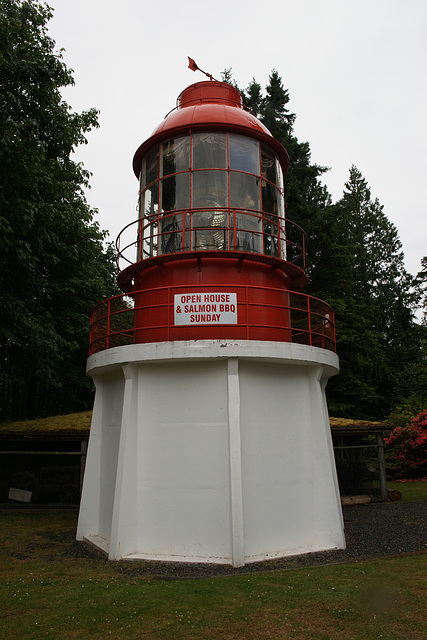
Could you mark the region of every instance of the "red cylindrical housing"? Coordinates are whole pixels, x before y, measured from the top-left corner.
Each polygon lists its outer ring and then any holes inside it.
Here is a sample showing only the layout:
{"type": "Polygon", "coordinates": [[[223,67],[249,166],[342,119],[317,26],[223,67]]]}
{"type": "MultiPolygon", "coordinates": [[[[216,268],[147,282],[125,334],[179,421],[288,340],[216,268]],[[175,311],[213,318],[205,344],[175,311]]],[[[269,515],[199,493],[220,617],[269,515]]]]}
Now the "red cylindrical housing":
{"type": "Polygon", "coordinates": [[[291,341],[291,328],[289,294],[286,274],[279,270],[272,271],[268,264],[248,262],[238,263],[235,258],[208,255],[196,261],[192,258],[164,264],[162,269],[155,265],[144,272],[141,282],[137,279],[138,287],[145,286],[135,296],[134,323],[134,342],[142,342],[205,339],[242,339],[291,341]]]}
{"type": "Polygon", "coordinates": [[[289,165],[287,152],[259,120],[243,108],[243,100],[237,89],[225,83],[208,81],[194,84],[182,92],[174,109],[135,154],[133,166],[140,183],[140,216],[123,230],[118,239],[119,267],[125,262],[125,268],[119,272],[118,282],[123,291],[135,297],[134,342],[149,342],[196,339],[247,339],[291,341],[291,315],[288,291],[301,289],[305,283],[305,233],[285,218],[283,179],[289,165]],[[210,301],[209,295],[218,298],[218,306],[210,301]],[[163,301],[165,294],[174,298],[163,301]],[[179,304],[189,296],[187,304],[179,304]]]}

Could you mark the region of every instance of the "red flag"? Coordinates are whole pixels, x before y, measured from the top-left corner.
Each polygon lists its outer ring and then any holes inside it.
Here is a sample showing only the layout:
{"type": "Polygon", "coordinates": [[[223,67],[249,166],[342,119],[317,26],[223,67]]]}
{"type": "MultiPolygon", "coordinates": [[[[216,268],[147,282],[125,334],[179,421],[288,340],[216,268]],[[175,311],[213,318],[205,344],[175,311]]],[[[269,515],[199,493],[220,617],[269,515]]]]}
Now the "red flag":
{"type": "Polygon", "coordinates": [[[199,68],[195,62],[192,58],[188,57],[189,65],[188,63],[188,68],[194,71],[200,70],[199,69],[199,68]]]}

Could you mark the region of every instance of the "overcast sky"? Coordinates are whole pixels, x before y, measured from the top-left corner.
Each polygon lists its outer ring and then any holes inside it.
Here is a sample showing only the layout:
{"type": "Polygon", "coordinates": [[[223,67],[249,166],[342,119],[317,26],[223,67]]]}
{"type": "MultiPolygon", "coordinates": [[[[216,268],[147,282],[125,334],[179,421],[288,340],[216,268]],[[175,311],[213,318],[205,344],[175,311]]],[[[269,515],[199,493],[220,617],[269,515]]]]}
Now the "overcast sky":
{"type": "Polygon", "coordinates": [[[314,162],[331,167],[324,179],[335,201],[341,197],[351,164],[356,165],[370,185],[373,198],[378,197],[388,218],[396,225],[402,240],[408,269],[414,275],[420,268],[420,259],[427,255],[426,138],[427,1],[423,0],[220,0],[214,2],[125,0],[47,0],[55,12],[48,31],[64,54],[66,65],[74,70],[75,86],[64,91],[64,98],[76,112],[95,107],[100,110],[100,128],[89,135],[89,145],[79,149],[76,156],[93,175],[87,201],[99,210],[97,221],[114,239],[122,228],[136,218],[138,184],[131,167],[134,153],[176,103],[177,96],[187,86],[206,77],[187,68],[187,56],[194,58],[199,66],[219,79],[222,70],[231,68],[238,85],[245,88],[253,77],[265,88],[271,69],[276,68],[290,94],[290,109],[296,114],[295,133],[300,141],[309,141],[314,162]]]}

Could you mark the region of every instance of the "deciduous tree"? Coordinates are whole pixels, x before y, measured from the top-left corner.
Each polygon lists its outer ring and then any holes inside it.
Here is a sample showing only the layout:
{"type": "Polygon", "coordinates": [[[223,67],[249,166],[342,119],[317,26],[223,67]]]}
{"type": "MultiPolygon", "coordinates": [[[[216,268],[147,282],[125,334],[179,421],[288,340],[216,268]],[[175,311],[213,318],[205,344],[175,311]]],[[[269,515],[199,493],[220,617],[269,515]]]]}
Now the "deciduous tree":
{"type": "Polygon", "coordinates": [[[0,0],[0,231],[2,239],[0,266],[0,364],[1,420],[64,412],[87,408],[92,389],[83,372],[87,350],[88,320],[91,307],[104,296],[115,293],[113,253],[110,247],[104,248],[105,235],[99,228],[85,199],[84,188],[88,185],[89,173],[71,157],[76,146],[86,143],[86,133],[98,125],[96,109],[75,114],[61,96],[61,88],[74,83],[73,79],[54,43],[47,33],[47,24],[52,14],[49,8],[33,0],[0,0]]]}

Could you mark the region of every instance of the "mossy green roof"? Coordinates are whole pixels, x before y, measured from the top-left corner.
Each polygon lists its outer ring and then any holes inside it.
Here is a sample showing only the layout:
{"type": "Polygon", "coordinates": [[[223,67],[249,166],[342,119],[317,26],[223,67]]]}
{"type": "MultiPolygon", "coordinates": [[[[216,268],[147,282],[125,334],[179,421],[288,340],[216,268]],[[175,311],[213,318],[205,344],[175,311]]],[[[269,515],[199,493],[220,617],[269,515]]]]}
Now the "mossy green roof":
{"type": "MultiPolygon", "coordinates": [[[[89,434],[92,414],[92,411],[83,412],[51,417],[0,424],[0,436],[24,435],[27,436],[41,436],[66,435],[85,436],[89,434]]],[[[348,419],[331,417],[330,422],[331,428],[339,430],[346,429],[357,431],[361,429],[377,429],[386,428],[389,426],[381,422],[348,419]]]]}
{"type": "Polygon", "coordinates": [[[92,410],[86,412],[82,412],[64,415],[7,423],[0,424],[0,435],[6,436],[17,435],[35,436],[43,435],[47,436],[52,435],[87,435],[90,429],[92,410]]]}
{"type": "Polygon", "coordinates": [[[330,417],[329,419],[331,427],[380,427],[385,426],[384,423],[378,421],[358,420],[351,419],[330,417]]]}

